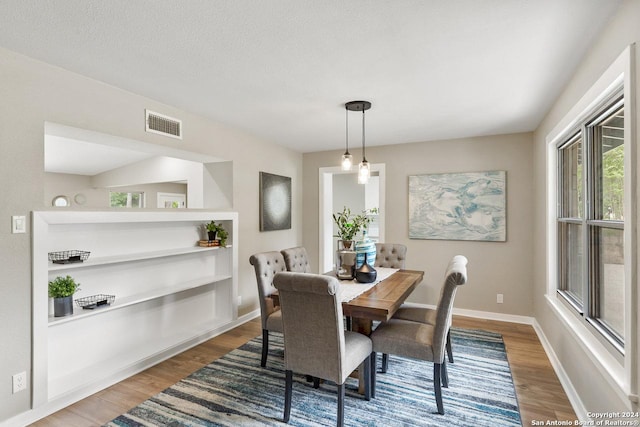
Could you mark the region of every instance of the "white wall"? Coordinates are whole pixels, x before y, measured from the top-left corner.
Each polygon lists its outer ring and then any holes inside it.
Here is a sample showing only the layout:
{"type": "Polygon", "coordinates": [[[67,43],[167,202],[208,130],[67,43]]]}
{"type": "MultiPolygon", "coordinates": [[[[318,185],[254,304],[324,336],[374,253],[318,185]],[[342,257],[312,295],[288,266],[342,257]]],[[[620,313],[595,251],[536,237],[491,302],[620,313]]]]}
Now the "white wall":
{"type": "MultiPolygon", "coordinates": [[[[111,188],[94,188],[90,176],[70,174],[52,173],[45,173],[44,200],[44,206],[51,206],[52,199],[59,195],[64,195],[70,198],[71,203],[70,208],[75,210],[84,208],[105,209],[109,209],[110,205],[109,192],[111,188]],[[84,202],[80,199],[81,203],[75,200],[78,195],[84,196],[84,202]]],[[[129,186],[120,186],[111,190],[124,192],[133,191],[144,191],[148,207],[156,207],[157,193],[161,192],[187,194],[187,185],[176,183],[157,183],[153,184],[144,184],[129,186]]]]}
{"type": "MultiPolygon", "coordinates": [[[[10,386],[12,374],[25,371],[31,380],[31,231],[29,226],[26,234],[10,234],[10,219],[12,215],[28,215],[32,211],[50,208],[50,201],[45,203],[44,142],[44,122],[52,122],[172,148],[179,144],[179,149],[226,158],[234,163],[228,172],[233,175],[233,210],[239,211],[239,294],[243,297],[239,315],[258,309],[255,276],[247,258],[254,252],[278,249],[298,245],[302,243],[301,221],[302,158],[300,154],[196,115],[19,55],[0,48],[0,181],[4,201],[0,207],[0,326],[0,422],[30,408],[30,390],[12,395],[10,386]],[[292,230],[259,233],[258,194],[259,170],[292,177],[293,203],[292,230]],[[184,139],[180,141],[144,131],[144,112],[145,108],[183,120],[184,139]]],[[[222,187],[219,193],[229,197],[227,189],[222,187]]]]}
{"type": "MultiPolygon", "coordinates": [[[[565,382],[573,387],[568,391],[578,412],[595,412],[622,411],[632,407],[631,403],[627,397],[614,382],[608,372],[590,353],[551,306],[545,297],[546,289],[546,270],[556,268],[546,264],[546,174],[546,137],[622,52],[629,45],[640,40],[640,27],[638,23],[640,16],[640,0],[626,0],[587,54],[562,94],[556,101],[534,134],[534,180],[535,188],[533,208],[534,212],[534,275],[533,288],[535,317],[563,371],[565,382]]],[[[636,84],[640,82],[637,71],[640,65],[636,56],[636,84]]],[[[639,120],[637,116],[624,118],[626,123],[639,120]]],[[[636,86],[636,99],[640,93],[638,86],[636,86]]],[[[637,412],[637,402],[634,407],[637,412]]]]}
{"type": "MultiPolygon", "coordinates": [[[[192,208],[205,208],[203,201],[204,195],[204,167],[202,163],[164,156],[160,156],[144,160],[118,168],[107,171],[93,176],[91,182],[94,187],[130,186],[134,184],[147,184],[168,181],[187,181],[187,207],[192,208]]],[[[147,207],[156,206],[151,204],[147,198],[147,207]]]]}

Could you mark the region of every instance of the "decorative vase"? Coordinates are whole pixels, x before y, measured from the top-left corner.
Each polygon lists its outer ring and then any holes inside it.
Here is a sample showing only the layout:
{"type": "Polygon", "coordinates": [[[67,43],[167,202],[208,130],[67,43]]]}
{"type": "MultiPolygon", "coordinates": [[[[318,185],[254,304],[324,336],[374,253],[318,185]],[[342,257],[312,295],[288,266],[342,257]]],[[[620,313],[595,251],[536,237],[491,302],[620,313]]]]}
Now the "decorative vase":
{"type": "Polygon", "coordinates": [[[217,231],[208,231],[208,240],[211,241],[215,240],[217,236],[217,231]]]}
{"type": "Polygon", "coordinates": [[[353,280],[355,273],[356,252],[352,250],[342,249],[336,250],[336,275],[339,280],[353,280]]]}
{"type": "Polygon", "coordinates": [[[53,298],[54,302],[54,317],[62,317],[73,314],[73,299],[72,295],[67,297],[59,298],[53,298]]]}
{"type": "Polygon", "coordinates": [[[355,250],[357,254],[356,259],[356,269],[363,265],[365,259],[372,260],[370,264],[375,264],[376,254],[376,247],[375,242],[368,238],[365,231],[363,234],[363,239],[355,243],[355,250]]]}
{"type": "Polygon", "coordinates": [[[365,251],[364,258],[364,262],[360,267],[356,269],[355,273],[355,277],[358,282],[363,283],[371,283],[375,281],[377,277],[377,271],[367,263],[367,254],[365,251]]]}

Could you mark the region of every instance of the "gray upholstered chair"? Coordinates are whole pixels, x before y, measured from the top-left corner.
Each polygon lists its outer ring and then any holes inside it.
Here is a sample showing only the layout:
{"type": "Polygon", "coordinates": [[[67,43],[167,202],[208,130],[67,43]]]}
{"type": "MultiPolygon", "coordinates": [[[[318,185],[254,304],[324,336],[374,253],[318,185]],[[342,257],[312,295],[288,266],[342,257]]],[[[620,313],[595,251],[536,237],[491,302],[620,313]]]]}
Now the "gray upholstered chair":
{"type": "Polygon", "coordinates": [[[309,260],[306,249],[301,246],[282,250],[281,252],[284,258],[285,263],[287,271],[303,273],[311,273],[311,269],[310,267],[309,260]]]}
{"type": "MultiPolygon", "coordinates": [[[[392,317],[394,319],[405,320],[432,325],[435,325],[437,311],[435,309],[423,307],[413,307],[402,305],[392,317]]],[[[448,330],[446,338],[446,350],[449,363],[454,363],[450,334],[450,330],[448,330]]],[[[386,367],[383,359],[383,372],[386,372],[386,367]]]]}
{"type": "Polygon", "coordinates": [[[376,259],[373,267],[382,267],[404,269],[407,249],[405,245],[401,244],[387,243],[376,243],[376,259]]]}
{"type": "Polygon", "coordinates": [[[253,254],[249,260],[254,267],[257,282],[261,315],[262,331],[262,351],[261,366],[265,368],[268,353],[269,339],[269,331],[273,331],[282,333],[283,329],[280,309],[274,305],[273,300],[269,297],[277,290],[273,285],[273,279],[276,274],[287,270],[285,264],[282,253],[275,251],[253,254]]]}
{"type": "MultiPolygon", "coordinates": [[[[394,319],[407,320],[431,325],[435,325],[436,315],[436,309],[419,307],[413,307],[405,305],[402,305],[393,316],[394,319]]],[[[446,347],[449,363],[454,363],[454,361],[450,336],[450,331],[447,331],[447,338],[446,347]]],[[[388,360],[383,357],[383,361],[382,372],[386,372],[388,360]]],[[[396,267],[398,268],[405,268],[404,267],[396,267]]]]}
{"type": "MultiPolygon", "coordinates": [[[[380,267],[404,269],[405,268],[405,264],[407,249],[406,245],[393,243],[376,243],[376,259],[373,267],[380,267]]],[[[386,374],[388,367],[388,354],[382,354],[382,365],[381,372],[386,374]]]]}
{"type": "MultiPolygon", "coordinates": [[[[274,279],[274,286],[278,289],[283,321],[285,368],[286,379],[284,421],[288,423],[290,416],[294,372],[334,382],[338,387],[338,410],[337,425],[342,427],[344,418],[345,381],[357,367],[364,364],[365,399],[369,401],[371,394],[371,372],[372,346],[370,338],[360,333],[344,330],[342,305],[337,295],[339,283],[335,277],[306,273],[283,272],[276,275],[274,279]]],[[[319,387],[319,381],[315,380],[314,387],[319,387]]]]}
{"type": "Polygon", "coordinates": [[[383,323],[369,336],[373,342],[373,352],[380,352],[433,362],[434,390],[438,413],[444,414],[441,387],[448,387],[448,379],[445,356],[446,337],[451,325],[453,303],[458,286],[467,283],[467,260],[464,256],[458,255],[453,258],[449,264],[442,292],[436,310],[435,325],[430,324],[393,319],[383,323]]]}

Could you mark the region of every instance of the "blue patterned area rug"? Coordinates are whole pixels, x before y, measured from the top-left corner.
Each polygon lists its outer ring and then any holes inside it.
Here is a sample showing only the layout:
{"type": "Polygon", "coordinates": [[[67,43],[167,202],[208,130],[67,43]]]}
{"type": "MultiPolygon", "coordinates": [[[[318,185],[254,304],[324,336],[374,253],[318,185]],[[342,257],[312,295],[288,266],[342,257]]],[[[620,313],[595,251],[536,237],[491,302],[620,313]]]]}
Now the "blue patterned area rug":
{"type": "MultiPolygon", "coordinates": [[[[387,374],[377,374],[376,398],[366,402],[357,392],[357,380],[348,379],[345,403],[345,425],[350,426],[484,426],[491,427],[521,426],[518,405],[503,342],[501,336],[490,332],[474,330],[451,329],[455,364],[448,364],[450,388],[442,388],[445,415],[437,415],[433,389],[432,364],[391,355],[387,374]]],[[[261,338],[256,338],[203,368],[105,425],[113,427],[150,426],[283,426],[284,391],[283,342],[279,334],[271,334],[269,355],[266,368],[260,368],[261,338]]],[[[323,383],[317,390],[300,374],[294,377],[291,418],[289,426],[331,426],[336,424],[337,400],[335,384],[323,383]]]]}

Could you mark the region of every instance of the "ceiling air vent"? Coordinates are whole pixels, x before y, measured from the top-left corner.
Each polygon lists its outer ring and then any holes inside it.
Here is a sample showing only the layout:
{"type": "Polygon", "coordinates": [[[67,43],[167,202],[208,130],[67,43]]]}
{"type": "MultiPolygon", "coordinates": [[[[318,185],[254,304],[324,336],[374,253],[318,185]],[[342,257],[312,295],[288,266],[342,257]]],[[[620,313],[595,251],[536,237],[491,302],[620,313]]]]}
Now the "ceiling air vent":
{"type": "Polygon", "coordinates": [[[173,138],[182,139],[182,121],[177,119],[173,118],[154,112],[145,109],[146,115],[146,131],[159,134],[173,138]]]}

